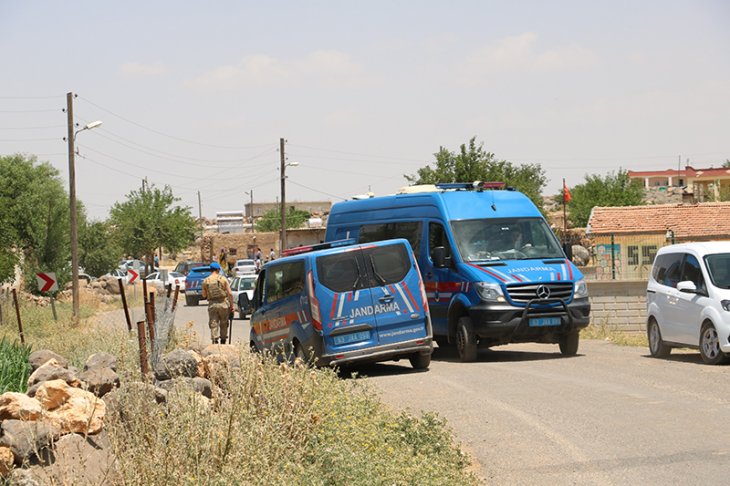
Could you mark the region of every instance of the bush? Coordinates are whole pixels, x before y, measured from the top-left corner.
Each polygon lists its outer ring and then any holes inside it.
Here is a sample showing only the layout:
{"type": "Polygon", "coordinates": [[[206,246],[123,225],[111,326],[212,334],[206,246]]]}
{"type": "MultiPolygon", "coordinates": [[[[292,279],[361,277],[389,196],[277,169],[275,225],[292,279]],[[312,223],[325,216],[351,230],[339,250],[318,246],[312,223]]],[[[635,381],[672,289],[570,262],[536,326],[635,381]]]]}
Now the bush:
{"type": "Polygon", "coordinates": [[[27,386],[27,380],[30,374],[30,366],[28,362],[28,358],[31,352],[30,347],[16,342],[11,342],[4,337],[0,341],[0,394],[10,391],[24,393],[27,386]]]}

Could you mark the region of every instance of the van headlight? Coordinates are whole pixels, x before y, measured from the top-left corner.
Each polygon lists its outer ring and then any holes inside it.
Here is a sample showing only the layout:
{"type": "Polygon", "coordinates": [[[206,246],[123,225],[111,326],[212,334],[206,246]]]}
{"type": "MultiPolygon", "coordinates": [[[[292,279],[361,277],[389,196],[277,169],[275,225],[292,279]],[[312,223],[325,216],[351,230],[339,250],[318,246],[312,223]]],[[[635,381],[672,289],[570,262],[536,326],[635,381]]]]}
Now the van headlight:
{"type": "Polygon", "coordinates": [[[499,284],[484,282],[476,282],[476,288],[478,293],[481,299],[486,302],[505,302],[504,294],[500,285],[499,284]]]}
{"type": "Polygon", "coordinates": [[[588,297],[588,288],[585,279],[581,279],[575,283],[575,292],[574,294],[576,298],[581,298],[588,297]]]}

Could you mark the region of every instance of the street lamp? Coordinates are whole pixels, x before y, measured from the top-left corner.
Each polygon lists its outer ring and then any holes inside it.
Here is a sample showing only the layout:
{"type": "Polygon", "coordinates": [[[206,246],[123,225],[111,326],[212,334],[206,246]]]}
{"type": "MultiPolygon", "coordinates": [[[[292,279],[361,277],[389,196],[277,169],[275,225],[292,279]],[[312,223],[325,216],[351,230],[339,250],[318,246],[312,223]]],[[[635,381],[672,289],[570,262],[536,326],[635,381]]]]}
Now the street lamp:
{"type": "Polygon", "coordinates": [[[70,237],[71,253],[72,275],[72,322],[77,323],[79,319],[79,268],[78,245],[78,237],[76,203],[75,172],[75,151],[74,144],[77,134],[82,131],[97,128],[102,125],[102,121],[95,121],[88,124],[78,130],[74,131],[73,106],[73,92],[67,93],[67,132],[69,168],[69,192],[70,214],[70,237]]]}
{"type": "Polygon", "coordinates": [[[286,167],[295,167],[299,166],[299,162],[294,162],[286,163],[286,159],[284,155],[283,145],[285,140],[281,139],[281,167],[280,171],[281,183],[281,238],[280,251],[282,252],[287,248],[286,225],[286,212],[285,189],[285,182],[286,178],[285,171],[286,167]]]}
{"type": "Polygon", "coordinates": [[[251,221],[251,229],[253,234],[255,234],[254,222],[253,195],[253,189],[249,190],[251,191],[245,191],[244,190],[245,194],[250,195],[250,214],[249,214],[251,221]]]}

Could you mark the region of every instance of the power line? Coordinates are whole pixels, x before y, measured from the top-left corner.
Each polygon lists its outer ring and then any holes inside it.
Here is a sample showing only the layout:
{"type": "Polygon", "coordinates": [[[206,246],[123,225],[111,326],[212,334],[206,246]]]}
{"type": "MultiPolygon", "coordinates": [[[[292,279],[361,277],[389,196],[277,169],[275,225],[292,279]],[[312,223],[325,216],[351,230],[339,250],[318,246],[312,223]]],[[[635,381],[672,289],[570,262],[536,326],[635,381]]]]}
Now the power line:
{"type": "Polygon", "coordinates": [[[336,153],[340,153],[348,155],[353,155],[361,157],[374,158],[378,158],[386,160],[400,160],[423,163],[423,159],[406,159],[399,157],[388,156],[367,154],[338,150],[334,149],[320,148],[304,145],[296,144],[288,144],[291,146],[304,148],[312,150],[328,152],[336,153]]]}
{"type": "Polygon", "coordinates": [[[24,130],[45,129],[49,129],[66,128],[66,126],[64,125],[55,125],[53,126],[46,126],[24,127],[0,127],[0,130],[24,130]]]}
{"type": "Polygon", "coordinates": [[[42,99],[54,99],[63,98],[63,95],[55,95],[53,96],[0,96],[0,99],[21,100],[42,99]]]}
{"type": "Polygon", "coordinates": [[[62,141],[62,138],[58,137],[54,138],[45,138],[23,139],[0,139],[0,142],[30,142],[51,141],[62,141]]]}
{"type": "Polygon", "coordinates": [[[55,109],[42,109],[40,110],[0,110],[0,113],[5,114],[18,114],[35,113],[39,113],[56,112],[60,110],[55,109]]]}
{"type": "Polygon", "coordinates": [[[289,183],[312,191],[318,193],[339,199],[342,199],[344,202],[348,198],[337,195],[334,195],[330,193],[324,192],[310,187],[296,182],[291,180],[287,180],[288,182],[289,183]]]}

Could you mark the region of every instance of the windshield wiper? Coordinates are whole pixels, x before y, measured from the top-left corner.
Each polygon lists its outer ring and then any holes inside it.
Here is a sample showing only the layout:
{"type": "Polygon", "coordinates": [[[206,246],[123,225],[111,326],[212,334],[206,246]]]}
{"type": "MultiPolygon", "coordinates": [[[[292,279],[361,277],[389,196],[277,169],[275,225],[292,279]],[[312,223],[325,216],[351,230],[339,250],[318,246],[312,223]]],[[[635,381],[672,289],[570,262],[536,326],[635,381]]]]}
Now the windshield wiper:
{"type": "Polygon", "coordinates": [[[376,278],[380,284],[384,286],[386,284],[386,280],[377,272],[375,263],[373,258],[370,254],[369,257],[373,271],[373,273],[376,278]]]}

